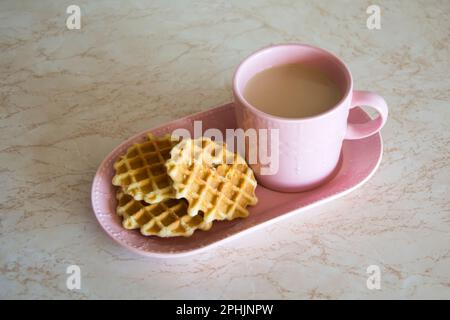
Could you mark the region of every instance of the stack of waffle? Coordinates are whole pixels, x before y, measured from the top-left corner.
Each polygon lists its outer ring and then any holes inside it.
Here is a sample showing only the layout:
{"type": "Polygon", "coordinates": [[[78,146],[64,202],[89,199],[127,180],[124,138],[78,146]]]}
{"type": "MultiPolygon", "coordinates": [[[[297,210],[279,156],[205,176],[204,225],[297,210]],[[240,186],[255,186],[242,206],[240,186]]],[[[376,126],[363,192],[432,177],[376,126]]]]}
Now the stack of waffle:
{"type": "Polygon", "coordinates": [[[117,214],[123,218],[123,227],[127,229],[140,229],[142,234],[162,237],[191,236],[195,230],[209,230],[214,220],[232,220],[236,218],[248,216],[247,205],[256,205],[257,199],[255,195],[256,181],[252,171],[241,156],[227,150],[226,145],[214,142],[208,138],[177,140],[168,135],[157,138],[149,134],[145,142],[131,146],[125,154],[118,159],[114,165],[116,173],[112,181],[113,185],[118,186],[116,193],[117,201],[117,214]]]}

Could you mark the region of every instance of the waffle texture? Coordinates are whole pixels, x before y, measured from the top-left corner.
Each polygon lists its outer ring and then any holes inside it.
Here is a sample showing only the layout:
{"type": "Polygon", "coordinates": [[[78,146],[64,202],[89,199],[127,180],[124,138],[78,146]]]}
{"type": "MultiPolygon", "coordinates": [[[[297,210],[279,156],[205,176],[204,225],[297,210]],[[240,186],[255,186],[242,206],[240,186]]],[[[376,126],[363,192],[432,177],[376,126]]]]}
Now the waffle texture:
{"type": "Polygon", "coordinates": [[[257,203],[255,192],[257,183],[252,171],[239,155],[227,150],[226,145],[214,142],[208,138],[203,137],[196,140],[186,139],[177,144],[171,151],[171,157],[166,162],[167,173],[173,181],[173,187],[176,192],[176,198],[186,198],[189,204],[187,211],[190,216],[195,216],[203,212],[205,221],[210,222],[216,220],[232,220],[239,217],[247,217],[249,213],[246,207],[257,203]]]}
{"type": "Polygon", "coordinates": [[[139,229],[142,234],[148,236],[171,237],[182,236],[187,237],[192,235],[196,229],[204,230],[208,230],[213,226],[211,222],[205,222],[202,214],[193,217],[187,214],[188,205],[186,200],[182,199],[169,199],[150,205],[142,201],[137,201],[131,196],[126,194],[119,188],[116,193],[117,203],[117,214],[123,218],[123,227],[127,229],[139,229]]]}
{"type": "Polygon", "coordinates": [[[120,186],[125,193],[131,195],[135,200],[139,201],[143,200],[151,204],[175,197],[175,192],[172,186],[172,181],[166,172],[165,162],[170,156],[171,148],[179,142],[173,141],[170,135],[166,135],[161,137],[155,137],[149,133],[145,142],[134,145],[127,150],[126,154],[120,157],[113,166],[116,173],[112,181],[113,185],[120,186]]]}

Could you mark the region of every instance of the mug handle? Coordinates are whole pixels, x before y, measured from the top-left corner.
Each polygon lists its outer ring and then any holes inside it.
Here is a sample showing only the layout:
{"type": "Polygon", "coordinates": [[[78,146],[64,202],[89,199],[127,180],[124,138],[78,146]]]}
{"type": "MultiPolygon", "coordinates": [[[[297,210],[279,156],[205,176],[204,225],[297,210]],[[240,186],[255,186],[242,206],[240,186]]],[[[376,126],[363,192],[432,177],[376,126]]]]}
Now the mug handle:
{"type": "Polygon", "coordinates": [[[350,140],[361,139],[369,136],[373,134],[378,132],[384,125],[387,119],[388,113],[388,108],[385,100],[379,95],[375,93],[367,91],[354,91],[353,93],[352,100],[350,105],[350,109],[359,106],[369,106],[375,109],[380,114],[377,118],[361,124],[348,123],[345,138],[350,140]]]}

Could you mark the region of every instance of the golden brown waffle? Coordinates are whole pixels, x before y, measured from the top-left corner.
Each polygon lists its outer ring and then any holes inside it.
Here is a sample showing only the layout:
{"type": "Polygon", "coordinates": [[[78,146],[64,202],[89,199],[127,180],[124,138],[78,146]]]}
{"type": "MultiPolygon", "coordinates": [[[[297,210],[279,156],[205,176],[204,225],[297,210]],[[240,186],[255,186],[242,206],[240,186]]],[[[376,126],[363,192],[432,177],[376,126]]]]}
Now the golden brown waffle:
{"type": "Polygon", "coordinates": [[[147,236],[152,235],[161,237],[190,236],[198,229],[203,230],[208,230],[212,227],[212,222],[205,222],[202,213],[193,217],[187,214],[188,205],[186,200],[182,199],[169,199],[150,205],[142,201],[136,201],[132,196],[125,194],[122,190],[118,189],[116,193],[117,202],[117,214],[123,218],[123,227],[127,229],[139,229],[142,234],[147,236]]]}
{"type": "Polygon", "coordinates": [[[185,198],[189,201],[188,215],[196,216],[200,211],[204,212],[204,219],[208,222],[215,220],[230,220],[240,217],[247,217],[249,213],[246,207],[258,203],[255,194],[255,190],[257,183],[252,171],[240,156],[227,150],[225,145],[220,145],[207,138],[201,138],[195,140],[187,139],[183,140],[172,149],[170,159],[166,161],[167,173],[172,179],[177,198],[185,198]]]}
{"type": "Polygon", "coordinates": [[[143,200],[149,203],[156,203],[174,197],[175,193],[172,186],[172,182],[166,171],[165,162],[170,156],[170,152],[172,148],[179,141],[172,141],[170,135],[156,138],[151,134],[147,134],[148,140],[142,143],[135,144],[127,150],[127,153],[119,158],[114,165],[116,173],[112,181],[113,185],[121,187],[125,193],[134,197],[134,199],[139,201],[143,200]]]}

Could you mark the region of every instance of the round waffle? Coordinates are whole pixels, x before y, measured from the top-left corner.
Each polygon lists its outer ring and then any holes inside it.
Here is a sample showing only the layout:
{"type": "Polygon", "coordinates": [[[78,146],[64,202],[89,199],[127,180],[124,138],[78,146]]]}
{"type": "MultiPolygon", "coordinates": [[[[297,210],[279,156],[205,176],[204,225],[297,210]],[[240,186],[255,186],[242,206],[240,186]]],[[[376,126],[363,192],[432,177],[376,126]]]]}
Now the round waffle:
{"type": "Polygon", "coordinates": [[[125,193],[131,195],[135,200],[139,201],[143,200],[148,203],[156,203],[175,196],[175,191],[172,186],[172,181],[166,172],[165,162],[170,156],[170,152],[172,148],[179,141],[173,141],[170,135],[166,135],[161,137],[155,137],[151,134],[147,134],[147,141],[131,146],[124,155],[119,158],[114,165],[116,173],[112,181],[113,185],[121,187],[125,193]]]}
{"type": "Polygon", "coordinates": [[[123,218],[122,224],[125,229],[139,229],[142,234],[148,236],[171,237],[182,236],[187,237],[192,235],[196,229],[204,230],[208,230],[212,227],[212,222],[205,222],[201,213],[193,217],[187,214],[188,203],[183,199],[169,199],[150,205],[142,201],[136,201],[132,196],[125,194],[122,190],[118,189],[116,193],[117,203],[117,214],[123,218]]]}
{"type": "Polygon", "coordinates": [[[173,187],[176,192],[176,198],[186,198],[189,204],[187,211],[189,215],[194,216],[203,211],[205,221],[210,222],[214,220],[232,220],[238,217],[247,217],[249,213],[246,207],[258,203],[255,194],[255,190],[257,183],[252,171],[240,156],[228,150],[225,144],[218,144],[207,138],[203,137],[195,140],[185,139],[172,148],[170,159],[166,161],[167,173],[173,181],[173,187]]]}

